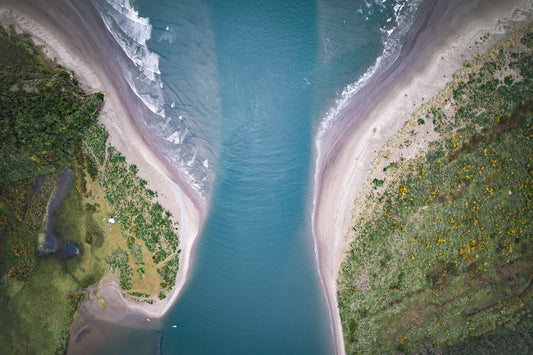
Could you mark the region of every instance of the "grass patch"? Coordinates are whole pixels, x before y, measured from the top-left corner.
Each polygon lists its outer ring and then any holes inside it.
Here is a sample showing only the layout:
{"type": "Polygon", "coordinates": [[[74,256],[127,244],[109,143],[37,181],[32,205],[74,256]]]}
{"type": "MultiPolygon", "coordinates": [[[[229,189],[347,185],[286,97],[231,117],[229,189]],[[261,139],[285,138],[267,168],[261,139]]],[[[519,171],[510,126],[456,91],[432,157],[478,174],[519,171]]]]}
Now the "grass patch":
{"type": "Polygon", "coordinates": [[[146,182],[137,177],[137,168],[126,163],[124,157],[112,147],[107,147],[107,132],[94,122],[104,94],[85,95],[78,87],[73,74],[43,58],[26,35],[19,36],[0,29],[0,124],[0,160],[3,164],[0,178],[0,274],[0,353],[65,353],[71,324],[80,303],[86,297],[85,288],[97,284],[110,270],[119,273],[121,287],[135,295],[137,300],[152,303],[154,297],[164,298],[174,284],[178,265],[178,246],[177,225],[171,221],[170,214],[153,200],[158,194],[145,188],[146,182]],[[45,257],[36,256],[36,240],[57,175],[67,165],[74,173],[72,186],[67,197],[55,212],[54,232],[60,240],[74,244],[78,247],[80,256],[64,259],[55,254],[45,257]],[[109,218],[115,216],[117,223],[108,223],[109,218]]]}
{"type": "MultiPolygon", "coordinates": [[[[531,27],[526,27],[467,66],[445,92],[428,104],[417,114],[441,136],[420,157],[387,163],[387,181],[371,178],[365,193],[366,208],[353,226],[354,237],[342,263],[338,279],[338,299],[347,353],[390,353],[457,351],[467,344],[476,344],[465,348],[489,352],[507,351],[506,345],[522,353],[531,351],[531,328],[533,265],[532,249],[533,189],[531,178],[533,162],[532,128],[533,122],[531,73],[532,51],[522,40],[531,35],[531,27]],[[499,73],[513,71],[512,79],[496,80],[499,73]],[[494,341],[505,337],[505,341],[494,341]]],[[[409,149],[399,143],[413,138],[413,131],[406,128],[391,150],[409,149]]],[[[421,125],[415,118],[406,127],[421,125]]]]}

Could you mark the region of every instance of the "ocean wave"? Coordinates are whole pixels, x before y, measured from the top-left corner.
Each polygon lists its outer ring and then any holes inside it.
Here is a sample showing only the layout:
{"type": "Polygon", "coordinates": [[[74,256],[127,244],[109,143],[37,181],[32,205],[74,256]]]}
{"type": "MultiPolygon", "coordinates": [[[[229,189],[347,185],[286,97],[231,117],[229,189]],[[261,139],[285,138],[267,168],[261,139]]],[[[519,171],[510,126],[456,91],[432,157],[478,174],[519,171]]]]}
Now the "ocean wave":
{"type": "Polygon", "coordinates": [[[188,129],[183,116],[184,112],[177,108],[182,105],[174,100],[169,99],[170,104],[166,104],[166,94],[159,67],[160,56],[154,51],[149,49],[147,43],[153,37],[159,41],[165,40],[171,43],[176,39],[177,34],[174,26],[167,25],[160,36],[154,31],[148,17],[142,17],[136,9],[133,0],[92,0],[93,4],[98,12],[107,29],[123,52],[124,56],[120,56],[118,62],[122,75],[133,92],[154,115],[142,115],[144,123],[154,136],[154,141],[163,157],[179,172],[181,178],[198,193],[200,198],[205,199],[210,187],[213,173],[209,168],[207,156],[201,156],[206,152],[198,147],[194,134],[188,129]]]}
{"type": "Polygon", "coordinates": [[[387,69],[399,56],[402,46],[402,40],[414,21],[416,11],[422,0],[395,1],[388,5],[386,0],[376,0],[374,3],[369,0],[365,0],[366,9],[360,8],[355,13],[362,16],[367,20],[376,11],[381,12],[385,11],[386,5],[391,6],[391,10],[393,13],[394,21],[392,21],[392,17],[388,17],[380,29],[382,36],[383,52],[358,80],[353,83],[346,86],[338,97],[333,105],[326,113],[320,121],[315,138],[315,146],[318,158],[321,157],[322,143],[341,112],[346,108],[350,101],[374,76],[377,73],[387,69]]]}
{"type": "Polygon", "coordinates": [[[131,89],[141,100],[149,110],[165,118],[163,84],[160,78],[159,63],[159,56],[147,48],[147,41],[151,38],[152,28],[148,18],[139,16],[130,0],[93,0],[94,5],[108,30],[132,63],[122,63],[123,74],[131,89]]]}
{"type": "Polygon", "coordinates": [[[171,44],[176,40],[176,32],[174,28],[175,27],[167,26],[166,25],[165,31],[162,32],[159,37],[159,41],[166,41],[171,44]]]}

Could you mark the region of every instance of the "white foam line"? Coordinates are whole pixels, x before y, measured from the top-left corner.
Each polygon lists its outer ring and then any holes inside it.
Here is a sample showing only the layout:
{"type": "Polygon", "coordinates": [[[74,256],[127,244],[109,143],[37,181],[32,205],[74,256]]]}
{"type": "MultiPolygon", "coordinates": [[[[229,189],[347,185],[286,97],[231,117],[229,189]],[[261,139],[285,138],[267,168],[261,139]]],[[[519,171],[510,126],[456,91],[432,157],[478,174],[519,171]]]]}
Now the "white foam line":
{"type": "MultiPolygon", "coordinates": [[[[347,86],[343,91],[340,98],[335,103],[320,122],[315,138],[315,147],[316,153],[311,216],[311,221],[316,265],[327,305],[330,324],[330,332],[334,343],[336,343],[335,332],[336,325],[334,323],[332,309],[320,264],[319,251],[315,225],[315,218],[317,211],[318,196],[320,191],[318,189],[320,181],[319,175],[323,167],[322,163],[325,158],[322,146],[325,138],[342,111],[347,107],[351,99],[373,78],[375,74],[393,63],[398,57],[402,48],[400,42],[411,26],[414,21],[414,16],[420,2],[416,0],[409,4],[408,12],[401,14],[402,10],[406,4],[395,4],[394,9],[395,19],[397,26],[390,30],[381,32],[384,34],[383,43],[384,47],[382,55],[378,57],[373,65],[354,83],[347,86]]],[[[338,354],[338,349],[336,345],[333,350],[338,354]]],[[[371,5],[365,1],[365,3],[369,8],[371,5]]]]}
{"type": "Polygon", "coordinates": [[[150,93],[140,93],[135,80],[135,76],[127,68],[123,68],[124,76],[129,85],[132,90],[140,99],[148,109],[157,115],[165,118],[164,102],[164,98],[162,90],[163,84],[158,75],[160,74],[159,65],[159,56],[155,53],[149,50],[146,43],[151,37],[152,28],[147,17],[140,17],[139,12],[134,9],[130,1],[119,0],[118,3],[113,1],[103,0],[109,6],[115,10],[119,15],[115,17],[103,9],[101,4],[97,1],[93,0],[93,2],[108,31],[113,37],[124,53],[149,82],[142,81],[146,84],[154,88],[150,93]],[[126,19],[138,25],[136,26],[127,26],[126,19]],[[124,35],[122,36],[114,30],[115,25],[124,35]],[[130,41],[134,42],[138,45],[133,45],[130,41]],[[118,18],[122,16],[125,18],[118,18]]]}

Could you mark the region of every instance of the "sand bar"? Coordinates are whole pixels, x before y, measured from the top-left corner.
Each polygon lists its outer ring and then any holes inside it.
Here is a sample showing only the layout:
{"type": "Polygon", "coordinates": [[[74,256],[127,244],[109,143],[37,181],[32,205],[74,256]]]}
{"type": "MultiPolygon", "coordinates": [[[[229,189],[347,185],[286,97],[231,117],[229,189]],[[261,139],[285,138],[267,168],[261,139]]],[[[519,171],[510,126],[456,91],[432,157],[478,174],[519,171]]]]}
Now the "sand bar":
{"type": "Polygon", "coordinates": [[[345,354],[341,322],[336,297],[336,279],[343,252],[346,245],[345,238],[353,222],[354,202],[366,180],[373,161],[386,142],[393,136],[422,104],[442,90],[465,61],[485,51],[514,27],[528,20],[522,8],[531,11],[530,1],[484,1],[436,0],[425,2],[419,9],[415,20],[408,34],[399,57],[389,69],[382,73],[377,73],[371,81],[354,96],[323,140],[316,158],[316,172],[314,196],[313,223],[317,261],[329,308],[336,350],[337,354],[345,354]],[[487,33],[491,33],[489,40],[476,45],[475,41],[487,33]],[[505,29],[504,24],[511,27],[505,29]]]}
{"type": "Polygon", "coordinates": [[[105,102],[99,119],[105,126],[110,135],[109,142],[125,156],[128,163],[137,165],[139,169],[139,176],[148,182],[147,187],[158,192],[158,199],[162,206],[171,212],[173,220],[180,223],[180,263],[175,287],[166,298],[153,304],[135,304],[124,299],[121,295],[117,282],[100,285],[101,295],[109,306],[103,311],[96,301],[85,302],[86,311],[97,319],[117,323],[130,319],[129,325],[133,325],[141,317],[162,317],[175,302],[187,280],[191,262],[191,255],[205,217],[206,201],[184,182],[179,172],[165,160],[151,142],[151,137],[142,120],[141,114],[149,114],[147,110],[133,93],[125,81],[117,64],[121,51],[113,40],[90,1],[60,1],[32,0],[24,1],[2,0],[0,4],[0,24],[14,25],[18,29],[31,34],[36,44],[44,46],[43,51],[49,58],[54,59],[63,66],[75,72],[83,89],[89,93],[101,91],[105,93],[105,102]]]}

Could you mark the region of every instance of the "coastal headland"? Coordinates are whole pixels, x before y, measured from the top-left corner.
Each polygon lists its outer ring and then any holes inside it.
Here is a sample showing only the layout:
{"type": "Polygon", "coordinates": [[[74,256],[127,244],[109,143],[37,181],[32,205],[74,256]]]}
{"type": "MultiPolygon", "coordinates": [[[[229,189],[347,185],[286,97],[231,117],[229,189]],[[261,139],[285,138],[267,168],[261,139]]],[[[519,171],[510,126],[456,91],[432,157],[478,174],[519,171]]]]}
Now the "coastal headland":
{"type": "Polygon", "coordinates": [[[337,120],[334,127],[319,144],[316,166],[313,223],[317,260],[329,306],[337,354],[345,353],[343,334],[337,301],[337,280],[339,269],[347,243],[347,236],[353,222],[353,212],[358,206],[354,204],[366,183],[375,160],[387,141],[392,138],[422,105],[446,87],[447,83],[453,80],[453,74],[462,67],[464,62],[487,50],[492,45],[526,21],[527,17],[522,9],[528,9],[530,5],[522,1],[507,2],[499,1],[482,2],[438,1],[428,1],[421,6],[400,53],[399,57],[389,69],[382,73],[377,73],[370,83],[360,90],[337,120]]]}
{"type": "Polygon", "coordinates": [[[104,105],[99,116],[99,120],[109,133],[109,143],[126,158],[127,163],[137,167],[139,177],[148,182],[146,187],[157,193],[157,199],[165,210],[170,211],[172,221],[179,223],[179,249],[181,249],[178,273],[176,283],[170,294],[163,300],[154,301],[153,304],[132,302],[122,297],[118,283],[113,281],[98,286],[100,299],[105,299],[106,304],[104,308],[96,300],[89,300],[82,305],[83,312],[104,321],[123,324],[126,319],[128,324],[133,326],[146,317],[160,318],[174,303],[187,280],[193,248],[205,215],[206,201],[202,199],[196,191],[184,183],[179,171],[169,164],[151,142],[150,135],[143,122],[142,115],[147,114],[146,109],[128,86],[117,67],[115,55],[119,52],[101,20],[89,2],[81,2],[60,1],[56,2],[36,1],[19,2],[7,0],[0,3],[0,20],[3,25],[13,25],[17,30],[28,33],[47,57],[74,72],[79,80],[81,88],[90,93],[99,91],[105,94],[104,105]]]}

